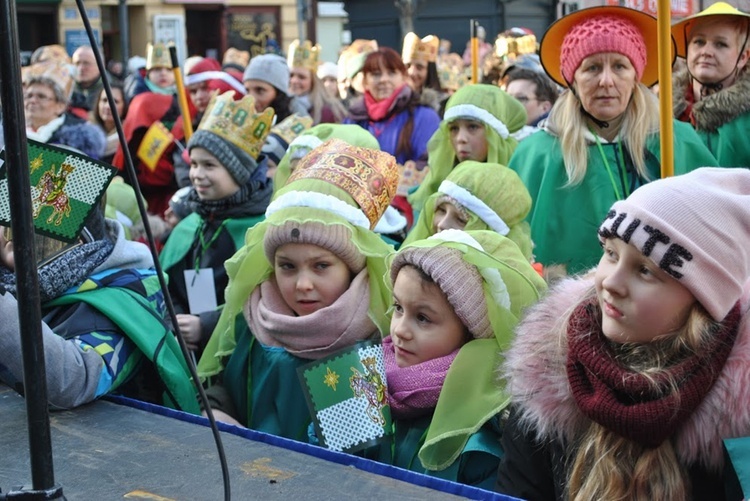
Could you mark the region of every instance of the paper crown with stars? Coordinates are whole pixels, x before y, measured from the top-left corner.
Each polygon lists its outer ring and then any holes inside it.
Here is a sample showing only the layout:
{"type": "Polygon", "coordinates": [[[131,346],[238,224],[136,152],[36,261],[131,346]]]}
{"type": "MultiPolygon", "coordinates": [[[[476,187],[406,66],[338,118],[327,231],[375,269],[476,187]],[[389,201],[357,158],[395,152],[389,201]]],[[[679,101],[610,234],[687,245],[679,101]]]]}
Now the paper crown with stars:
{"type": "Polygon", "coordinates": [[[269,107],[259,113],[255,110],[255,100],[252,95],[247,95],[238,101],[234,101],[234,91],[229,91],[222,94],[214,94],[211,99],[198,129],[210,132],[229,142],[247,153],[253,158],[258,158],[266,138],[270,132],[273,124],[275,113],[273,109],[269,107]]]}
{"type": "Polygon", "coordinates": [[[315,73],[319,65],[320,51],[321,48],[319,44],[312,45],[310,41],[306,40],[301,44],[299,40],[295,40],[289,45],[288,56],[288,64],[290,68],[299,67],[303,67],[308,69],[315,73]]]}
{"type": "Polygon", "coordinates": [[[394,157],[388,153],[372,149],[353,146],[339,139],[331,139],[313,150],[301,160],[288,180],[287,187],[297,180],[315,179],[327,182],[341,189],[354,199],[369,222],[370,229],[374,228],[395,196],[399,178],[399,170],[394,157]]]}
{"type": "Polygon", "coordinates": [[[405,64],[409,64],[414,61],[431,62],[436,62],[440,43],[440,39],[433,35],[429,35],[421,39],[414,33],[410,32],[404,38],[402,54],[402,59],[405,64]]]}

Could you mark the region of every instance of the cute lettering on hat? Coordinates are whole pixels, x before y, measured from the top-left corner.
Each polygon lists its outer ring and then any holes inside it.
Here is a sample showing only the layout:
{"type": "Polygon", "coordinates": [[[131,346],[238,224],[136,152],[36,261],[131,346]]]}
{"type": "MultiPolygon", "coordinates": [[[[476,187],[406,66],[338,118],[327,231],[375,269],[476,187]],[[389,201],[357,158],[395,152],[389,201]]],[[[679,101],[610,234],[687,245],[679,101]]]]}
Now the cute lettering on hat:
{"type": "Polygon", "coordinates": [[[604,220],[598,232],[600,239],[619,238],[637,248],[647,257],[651,258],[661,269],[678,279],[682,278],[685,274],[674,268],[684,268],[687,263],[693,260],[693,255],[683,246],[673,241],[667,233],[648,224],[643,224],[640,218],[628,218],[628,214],[624,212],[619,213],[615,210],[610,210],[604,220]],[[624,227],[623,225],[626,219],[630,219],[624,227]]]}

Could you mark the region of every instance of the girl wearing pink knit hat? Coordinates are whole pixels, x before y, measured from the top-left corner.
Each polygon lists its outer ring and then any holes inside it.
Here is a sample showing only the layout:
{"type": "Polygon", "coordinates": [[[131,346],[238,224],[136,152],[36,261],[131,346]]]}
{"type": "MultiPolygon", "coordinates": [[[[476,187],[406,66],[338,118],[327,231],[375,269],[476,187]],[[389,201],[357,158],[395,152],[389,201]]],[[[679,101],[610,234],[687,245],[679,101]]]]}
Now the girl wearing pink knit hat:
{"type": "Polygon", "coordinates": [[[702,168],[684,175],[656,181],[639,188],[631,196],[614,204],[599,227],[598,236],[604,252],[594,273],[561,282],[522,321],[501,370],[504,381],[508,381],[513,405],[501,440],[505,454],[499,469],[497,490],[527,500],[656,499],[662,500],[737,499],[725,491],[722,440],[750,435],[750,325],[747,318],[750,305],[750,254],[748,250],[750,207],[750,171],[743,169],[702,168]]]}
{"type": "MultiPolygon", "coordinates": [[[[657,97],[646,88],[657,81],[657,33],[656,18],[642,12],[622,7],[597,7],[578,11],[560,19],[548,29],[540,45],[540,60],[552,79],[568,89],[555,103],[541,133],[524,140],[514,152],[508,166],[517,171],[529,190],[534,202],[529,219],[537,260],[546,265],[565,265],[570,273],[592,267],[600,256],[595,234],[596,226],[614,201],[624,199],[639,186],[660,177],[659,113],[657,97]]],[[[676,174],[682,174],[700,166],[717,165],[713,156],[688,124],[674,122],[674,162],[676,174]]]]}

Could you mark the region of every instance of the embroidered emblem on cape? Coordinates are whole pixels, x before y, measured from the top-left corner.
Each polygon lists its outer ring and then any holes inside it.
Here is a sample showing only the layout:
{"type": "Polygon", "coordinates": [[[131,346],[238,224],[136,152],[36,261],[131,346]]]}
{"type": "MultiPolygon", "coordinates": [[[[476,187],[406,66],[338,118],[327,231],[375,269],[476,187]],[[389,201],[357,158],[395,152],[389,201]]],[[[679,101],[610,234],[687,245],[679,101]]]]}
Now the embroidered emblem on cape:
{"type": "Polygon", "coordinates": [[[298,373],[306,398],[315,430],[321,446],[337,451],[352,452],[371,446],[391,437],[393,430],[390,408],[387,402],[384,355],[380,342],[364,341],[324,358],[298,368],[298,373]],[[340,381],[342,374],[351,374],[348,380],[340,381]]]}

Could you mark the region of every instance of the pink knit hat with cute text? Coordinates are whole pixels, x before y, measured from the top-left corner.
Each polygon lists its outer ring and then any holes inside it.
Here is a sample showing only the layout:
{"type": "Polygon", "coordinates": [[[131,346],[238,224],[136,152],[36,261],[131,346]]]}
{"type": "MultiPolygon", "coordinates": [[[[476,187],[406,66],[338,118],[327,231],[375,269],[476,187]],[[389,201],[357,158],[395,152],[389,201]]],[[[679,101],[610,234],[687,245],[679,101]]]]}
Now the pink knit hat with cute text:
{"type": "Polygon", "coordinates": [[[599,237],[602,242],[608,238],[618,238],[635,247],[663,270],[683,284],[696,298],[716,321],[722,321],[742,295],[744,286],[750,275],[750,170],[743,168],[701,168],[686,174],[651,182],[637,189],[626,199],[614,204],[599,229],[599,237]]]}
{"type": "Polygon", "coordinates": [[[623,54],[630,60],[635,69],[639,81],[642,77],[647,58],[647,52],[643,36],[635,24],[624,18],[619,16],[607,14],[586,19],[573,27],[564,37],[560,55],[560,63],[561,73],[567,82],[572,84],[575,72],[585,58],[597,53],[612,52],[623,54]]]}

